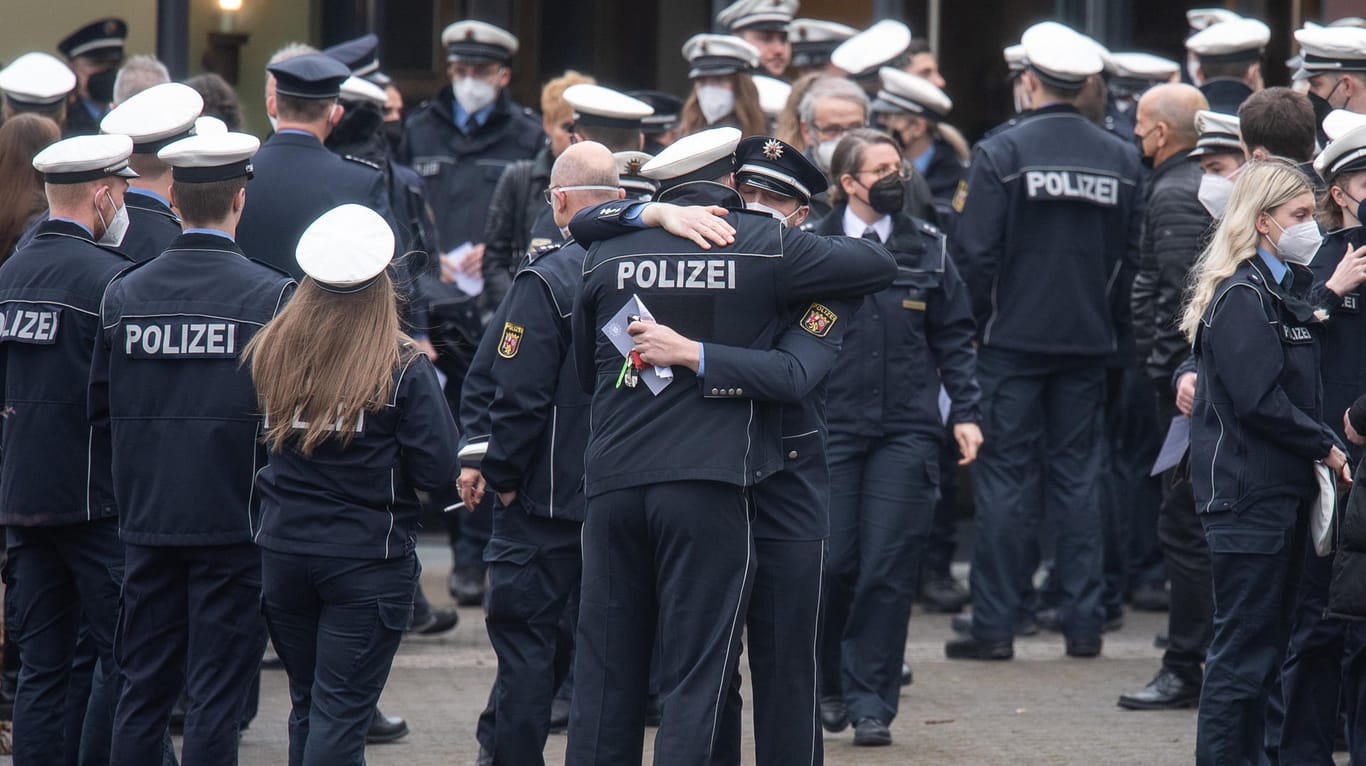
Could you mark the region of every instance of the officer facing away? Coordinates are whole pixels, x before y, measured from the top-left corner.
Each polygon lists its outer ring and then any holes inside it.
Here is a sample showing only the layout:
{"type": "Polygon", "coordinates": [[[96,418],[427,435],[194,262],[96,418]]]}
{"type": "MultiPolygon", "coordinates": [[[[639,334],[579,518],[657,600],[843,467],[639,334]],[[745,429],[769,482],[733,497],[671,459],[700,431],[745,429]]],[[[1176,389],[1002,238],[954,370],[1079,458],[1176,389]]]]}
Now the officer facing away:
{"type": "Polygon", "coordinates": [[[1050,474],[1046,495],[1050,515],[1058,520],[1057,565],[1065,596],[1058,612],[1068,656],[1094,657],[1100,653],[1103,615],[1099,464],[1106,358],[1117,351],[1120,327],[1127,314],[1128,283],[1136,262],[1140,219],[1138,159],[1120,140],[1089,122],[1072,104],[1103,63],[1090,40],[1061,25],[1046,21],[1027,30],[1022,40],[1029,68],[1021,75],[1036,109],[978,145],[970,170],[955,242],[957,263],[967,284],[980,330],[978,377],[982,389],[984,445],[974,475],[977,534],[971,573],[974,608],[971,636],[947,642],[949,658],[1009,659],[1023,582],[1030,576],[1027,547],[1038,517],[1019,506],[1046,460],[1050,474]]]}

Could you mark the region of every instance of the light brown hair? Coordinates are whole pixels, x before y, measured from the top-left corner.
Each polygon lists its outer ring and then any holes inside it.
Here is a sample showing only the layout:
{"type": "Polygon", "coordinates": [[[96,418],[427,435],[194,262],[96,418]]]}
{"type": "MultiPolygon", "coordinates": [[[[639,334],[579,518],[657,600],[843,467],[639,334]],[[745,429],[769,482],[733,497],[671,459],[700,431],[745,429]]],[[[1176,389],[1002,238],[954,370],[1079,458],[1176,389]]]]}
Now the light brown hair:
{"type": "Polygon", "coordinates": [[[306,457],[322,442],[335,438],[348,445],[364,412],[381,411],[392,392],[394,371],[408,358],[403,349],[412,342],[400,329],[394,286],[387,273],[382,273],[372,286],[350,294],[329,293],[306,278],[283,311],[257,333],[245,349],[243,363],[250,363],[252,377],[267,425],[264,440],[272,451],[280,452],[289,442],[306,457]],[[307,425],[295,428],[296,419],[307,425]]]}
{"type": "Polygon", "coordinates": [[[0,263],[7,258],[30,221],[47,206],[42,175],[32,167],[32,160],[40,151],[60,138],[60,127],[47,116],[23,112],[8,119],[0,128],[0,263]]]}
{"type": "Polygon", "coordinates": [[[867,147],[876,144],[885,144],[892,147],[900,156],[900,149],[896,142],[886,134],[867,127],[848,131],[836,146],[831,161],[829,198],[832,205],[837,205],[848,201],[840,181],[844,175],[855,175],[863,162],[867,147]]]}
{"type": "Polygon", "coordinates": [[[699,106],[695,88],[691,91],[681,113],[681,135],[687,135],[711,128],[727,124],[733,124],[741,130],[743,138],[759,135],[764,135],[767,131],[767,122],[759,103],[758,92],[751,76],[746,73],[734,73],[729,75],[734,95],[734,108],[729,120],[724,118],[715,125],[708,125],[699,106]]]}

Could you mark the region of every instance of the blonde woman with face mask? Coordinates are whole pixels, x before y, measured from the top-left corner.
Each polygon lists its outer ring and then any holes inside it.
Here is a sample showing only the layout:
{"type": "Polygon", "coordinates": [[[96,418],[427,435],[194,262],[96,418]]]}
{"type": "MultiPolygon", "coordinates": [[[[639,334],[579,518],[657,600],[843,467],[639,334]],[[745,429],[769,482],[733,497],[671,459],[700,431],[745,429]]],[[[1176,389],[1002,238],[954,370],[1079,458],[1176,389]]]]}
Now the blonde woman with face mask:
{"type": "Polygon", "coordinates": [[[1207,654],[1199,712],[1197,742],[1197,764],[1258,762],[1262,759],[1266,692],[1280,672],[1307,541],[1308,518],[1319,493],[1314,464],[1321,462],[1344,480],[1350,480],[1346,456],[1332,430],[1324,423],[1320,397],[1319,346],[1321,324],[1307,298],[1314,277],[1307,267],[1319,249],[1321,238],[1313,217],[1315,202],[1310,180],[1288,162],[1250,162],[1236,180],[1222,221],[1192,274],[1190,299],[1181,326],[1193,345],[1198,371],[1191,427],[1190,464],[1196,504],[1210,549],[1215,606],[1215,633],[1207,654]]]}

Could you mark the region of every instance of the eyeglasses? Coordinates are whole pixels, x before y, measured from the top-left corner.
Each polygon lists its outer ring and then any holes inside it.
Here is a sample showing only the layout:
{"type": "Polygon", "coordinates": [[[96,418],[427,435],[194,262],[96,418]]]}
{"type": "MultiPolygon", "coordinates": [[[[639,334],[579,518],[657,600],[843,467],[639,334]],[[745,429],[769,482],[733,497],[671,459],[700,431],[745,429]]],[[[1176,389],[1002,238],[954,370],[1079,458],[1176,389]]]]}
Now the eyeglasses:
{"type": "Polygon", "coordinates": [[[546,203],[553,206],[554,202],[553,192],[557,191],[562,192],[595,190],[600,191],[617,191],[620,187],[615,186],[597,185],[578,185],[576,186],[556,186],[546,189],[543,193],[543,197],[546,203]]]}
{"type": "Polygon", "coordinates": [[[812,131],[823,139],[830,140],[840,137],[862,126],[856,125],[847,126],[835,125],[820,126],[814,123],[810,124],[812,131]]]}
{"type": "Polygon", "coordinates": [[[913,176],[914,170],[911,164],[904,162],[897,166],[884,165],[873,168],[858,169],[857,174],[870,174],[875,176],[880,179],[889,175],[895,174],[903,181],[910,180],[913,176]]]}

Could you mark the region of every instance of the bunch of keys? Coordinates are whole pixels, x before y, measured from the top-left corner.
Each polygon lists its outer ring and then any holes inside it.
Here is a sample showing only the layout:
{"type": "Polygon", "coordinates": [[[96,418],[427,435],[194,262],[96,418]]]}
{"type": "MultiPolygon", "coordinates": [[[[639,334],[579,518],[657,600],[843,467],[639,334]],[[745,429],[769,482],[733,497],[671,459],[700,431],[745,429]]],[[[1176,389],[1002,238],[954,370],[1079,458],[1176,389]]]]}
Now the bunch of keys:
{"type": "MultiPolygon", "coordinates": [[[[640,376],[639,372],[644,366],[638,351],[632,350],[627,358],[622,382],[629,388],[634,388],[638,385],[640,376]]],[[[640,316],[632,314],[627,317],[628,324],[640,321],[640,316]]]]}

